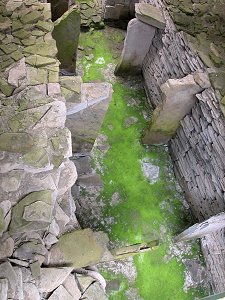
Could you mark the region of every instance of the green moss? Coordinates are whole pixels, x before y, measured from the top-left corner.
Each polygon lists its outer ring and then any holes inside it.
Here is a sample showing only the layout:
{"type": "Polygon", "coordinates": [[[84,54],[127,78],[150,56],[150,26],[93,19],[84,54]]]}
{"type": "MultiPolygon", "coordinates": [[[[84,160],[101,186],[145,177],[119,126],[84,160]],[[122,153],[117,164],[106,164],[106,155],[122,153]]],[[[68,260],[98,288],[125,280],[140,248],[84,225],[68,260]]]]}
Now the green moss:
{"type": "MultiPolygon", "coordinates": [[[[102,164],[104,172],[101,170],[104,189],[97,201],[103,201],[105,206],[103,223],[97,225],[95,229],[101,229],[108,233],[111,240],[118,245],[131,244],[142,242],[148,242],[156,238],[160,239],[161,245],[156,250],[134,257],[138,275],[134,287],[138,288],[141,297],[145,300],[167,299],[180,300],[192,299],[199,294],[195,291],[190,291],[186,294],[183,290],[184,278],[184,266],[175,259],[166,261],[165,257],[171,243],[172,237],[190,224],[190,219],[184,212],[180,201],[181,193],[177,190],[176,183],[171,170],[172,166],[167,147],[163,146],[146,148],[140,143],[142,132],[147,125],[142,112],[145,108],[145,94],[143,90],[128,87],[121,80],[113,84],[113,98],[108,109],[101,132],[108,137],[109,149],[103,160],[96,150],[95,159],[102,164]],[[156,183],[150,184],[142,173],[140,160],[148,157],[151,163],[160,167],[160,178],[156,183]],[[139,122],[127,128],[124,127],[124,120],[132,116],[136,117],[139,122]],[[113,206],[110,203],[112,195],[116,192],[120,194],[120,202],[113,206]],[[128,105],[129,98],[142,102],[137,107],[128,105]],[[113,224],[107,225],[108,218],[114,218],[113,224]],[[167,231],[162,235],[162,226],[167,231]]],[[[92,63],[86,61],[83,56],[82,63],[85,67],[84,81],[96,81],[104,79],[104,71],[109,63],[117,64],[111,53],[111,48],[115,40],[111,35],[111,43],[106,31],[81,34],[80,44],[85,48],[89,46],[93,48],[94,59],[92,63]],[[94,62],[100,57],[104,58],[105,63],[97,66],[94,62]]],[[[110,293],[110,300],[127,299],[126,292],[130,286],[125,278],[120,277],[120,289],[110,293]]],[[[111,279],[112,274],[106,274],[106,278],[111,279]]]]}

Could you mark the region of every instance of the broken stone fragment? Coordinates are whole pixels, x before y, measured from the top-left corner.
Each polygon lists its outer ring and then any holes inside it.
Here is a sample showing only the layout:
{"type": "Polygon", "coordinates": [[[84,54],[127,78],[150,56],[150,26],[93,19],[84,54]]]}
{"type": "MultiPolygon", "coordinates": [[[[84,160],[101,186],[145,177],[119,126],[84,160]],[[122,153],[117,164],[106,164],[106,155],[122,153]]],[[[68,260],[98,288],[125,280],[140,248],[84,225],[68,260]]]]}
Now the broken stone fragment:
{"type": "Polygon", "coordinates": [[[8,69],[6,71],[8,74],[8,83],[13,86],[15,87],[19,87],[22,84],[23,80],[26,84],[26,69],[25,60],[23,57],[22,59],[14,64],[8,69]]]}
{"type": "Polygon", "coordinates": [[[30,282],[27,282],[23,284],[23,289],[24,299],[31,300],[39,300],[41,299],[40,296],[39,292],[35,284],[34,284],[30,282]]]}
{"type": "Polygon", "coordinates": [[[43,190],[45,191],[34,192],[29,194],[13,207],[12,212],[12,220],[10,224],[10,233],[14,233],[34,231],[47,228],[51,222],[51,218],[53,201],[53,192],[50,190],[43,190]]]}
{"type": "Polygon", "coordinates": [[[210,87],[210,83],[207,75],[203,73],[199,72],[193,75],[187,75],[186,77],[179,79],[170,79],[165,82],[161,87],[163,94],[163,100],[162,104],[157,107],[153,113],[152,119],[150,123],[149,129],[147,130],[143,139],[143,142],[150,145],[155,144],[160,144],[167,143],[171,137],[175,134],[179,126],[180,122],[191,110],[197,100],[196,94],[202,92],[206,88],[210,87]]]}
{"type": "Polygon", "coordinates": [[[51,292],[61,285],[66,279],[69,275],[73,269],[73,268],[66,267],[64,268],[41,268],[41,274],[38,280],[37,279],[37,284],[40,292],[42,293],[51,292]]]}
{"type": "MultiPolygon", "coordinates": [[[[5,263],[0,264],[0,278],[4,279],[5,278],[7,280],[8,284],[8,290],[7,297],[6,299],[10,298],[14,299],[16,290],[17,282],[17,276],[13,268],[10,263],[6,261],[5,263]]],[[[7,288],[5,280],[2,284],[3,284],[3,288],[6,290],[7,288]]],[[[0,292],[1,294],[1,290],[0,288],[0,292]]],[[[5,298],[5,295],[4,296],[5,298]]]]}
{"type": "Polygon", "coordinates": [[[139,20],[152,26],[156,27],[160,29],[164,29],[166,25],[165,21],[160,10],[158,8],[147,3],[136,3],[135,6],[135,15],[139,20]]]}
{"type": "Polygon", "coordinates": [[[73,266],[75,268],[86,267],[84,266],[93,265],[104,260],[108,260],[112,259],[112,256],[105,245],[108,241],[105,234],[100,231],[98,236],[90,229],[86,229],[82,230],[78,230],[70,233],[63,234],[59,239],[59,242],[51,248],[50,253],[50,258],[49,263],[52,264],[56,264],[56,263],[64,265],[64,264],[73,266]],[[74,240],[77,242],[74,245],[74,240]]]}
{"type": "Polygon", "coordinates": [[[58,187],[58,194],[59,196],[64,194],[69,188],[71,188],[76,181],[77,179],[77,173],[76,168],[73,162],[68,160],[68,161],[64,163],[64,168],[61,170],[60,175],[58,187]]]}
{"type": "Polygon", "coordinates": [[[3,300],[7,300],[8,298],[7,299],[8,287],[8,280],[6,278],[2,278],[1,280],[0,278],[0,299],[3,300]]]}
{"type": "Polygon", "coordinates": [[[0,260],[4,259],[8,257],[12,257],[11,256],[13,252],[14,246],[14,240],[10,237],[9,237],[5,239],[3,237],[0,241],[0,260]]]}

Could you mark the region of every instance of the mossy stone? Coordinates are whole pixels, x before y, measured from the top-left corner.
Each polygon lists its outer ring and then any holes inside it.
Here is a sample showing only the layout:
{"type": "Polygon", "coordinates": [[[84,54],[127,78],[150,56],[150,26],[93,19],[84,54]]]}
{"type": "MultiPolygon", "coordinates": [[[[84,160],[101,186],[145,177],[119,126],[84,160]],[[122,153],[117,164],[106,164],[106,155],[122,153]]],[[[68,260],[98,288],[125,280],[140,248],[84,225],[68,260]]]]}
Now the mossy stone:
{"type": "Polygon", "coordinates": [[[37,24],[36,23],[36,27],[40,29],[41,30],[45,31],[46,32],[51,32],[53,28],[54,27],[52,23],[44,21],[39,20],[37,24]]]}
{"type": "Polygon", "coordinates": [[[24,154],[30,151],[34,145],[34,141],[32,137],[29,134],[25,133],[4,133],[0,135],[0,150],[14,153],[19,153],[24,154]]]}
{"type": "Polygon", "coordinates": [[[21,22],[24,24],[34,23],[38,20],[39,20],[41,16],[41,12],[37,11],[32,11],[21,18],[21,22]]]}
{"type": "Polygon", "coordinates": [[[11,54],[11,58],[12,58],[16,61],[17,61],[23,58],[23,56],[21,52],[17,50],[18,51],[16,51],[11,54]]]}
{"type": "Polygon", "coordinates": [[[3,94],[7,96],[11,96],[15,88],[9,84],[6,80],[2,78],[2,77],[1,75],[0,82],[0,89],[3,94]]]}
{"type": "Polygon", "coordinates": [[[26,53],[31,54],[35,54],[47,57],[55,57],[57,53],[57,50],[55,41],[53,39],[45,42],[41,43],[26,47],[23,51],[26,53]]]}
{"type": "Polygon", "coordinates": [[[38,168],[44,168],[47,164],[48,166],[49,160],[48,155],[46,150],[42,148],[34,148],[34,149],[23,156],[23,160],[25,164],[38,168]]]}
{"type": "Polygon", "coordinates": [[[13,36],[19,38],[19,39],[23,39],[27,38],[32,34],[28,31],[23,29],[20,29],[20,30],[13,32],[13,36]]]}
{"type": "Polygon", "coordinates": [[[32,66],[38,67],[42,67],[50,64],[53,64],[57,61],[53,58],[45,57],[38,55],[31,55],[26,58],[26,63],[27,63],[32,66]]]}
{"type": "Polygon", "coordinates": [[[5,44],[1,45],[0,44],[0,48],[4,53],[9,54],[17,50],[18,46],[14,44],[8,45],[3,45],[5,44]]]}
{"type": "Polygon", "coordinates": [[[13,207],[12,212],[12,218],[9,229],[10,234],[27,232],[40,230],[48,227],[50,222],[28,221],[23,218],[24,210],[24,209],[30,205],[39,201],[47,205],[48,206],[50,211],[52,210],[52,191],[50,190],[42,190],[44,191],[33,192],[28,195],[13,207]]]}

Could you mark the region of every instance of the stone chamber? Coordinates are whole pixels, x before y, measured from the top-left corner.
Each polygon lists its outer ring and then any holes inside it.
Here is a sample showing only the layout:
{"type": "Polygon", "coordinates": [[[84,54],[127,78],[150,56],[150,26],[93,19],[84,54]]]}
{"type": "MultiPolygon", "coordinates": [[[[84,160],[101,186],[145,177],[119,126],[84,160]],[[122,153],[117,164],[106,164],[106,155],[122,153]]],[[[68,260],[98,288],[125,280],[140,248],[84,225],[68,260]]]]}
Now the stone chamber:
{"type": "Polygon", "coordinates": [[[224,207],[225,177],[224,173],[225,121],[224,41],[225,15],[225,1],[186,0],[129,0],[2,0],[0,4],[0,99],[1,103],[0,150],[0,299],[29,300],[72,300],[87,299],[91,300],[220,299],[225,298],[225,220],[224,207]]]}

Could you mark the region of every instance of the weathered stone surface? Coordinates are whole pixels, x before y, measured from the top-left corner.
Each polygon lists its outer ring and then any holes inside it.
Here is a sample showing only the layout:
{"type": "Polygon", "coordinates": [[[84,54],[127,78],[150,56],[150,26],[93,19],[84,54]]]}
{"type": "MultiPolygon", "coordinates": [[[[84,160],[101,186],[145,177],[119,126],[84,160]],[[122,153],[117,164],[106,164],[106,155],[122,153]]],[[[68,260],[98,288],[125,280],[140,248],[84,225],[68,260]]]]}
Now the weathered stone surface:
{"type": "Polygon", "coordinates": [[[0,279],[0,299],[3,300],[7,300],[8,286],[8,280],[5,278],[6,279],[2,278],[4,279],[0,279]]]}
{"type": "Polygon", "coordinates": [[[0,150],[2,151],[6,151],[16,153],[25,153],[31,150],[34,145],[34,141],[30,134],[24,133],[4,133],[0,135],[0,150]]]}
{"type": "Polygon", "coordinates": [[[0,242],[0,260],[4,259],[11,256],[13,252],[14,246],[14,240],[10,237],[6,239],[1,239],[0,242]]]}
{"type": "Polygon", "coordinates": [[[102,183],[100,175],[95,173],[90,173],[92,174],[83,175],[79,176],[78,183],[80,186],[84,187],[97,186],[101,186],[99,187],[103,186],[103,183],[102,183]]]}
{"type": "Polygon", "coordinates": [[[100,129],[110,101],[112,92],[111,88],[111,84],[105,83],[95,83],[97,84],[89,83],[91,84],[86,83],[82,85],[82,98],[81,103],[76,105],[72,109],[67,112],[68,116],[66,122],[66,126],[70,129],[72,136],[72,140],[73,152],[78,152],[82,149],[84,151],[91,150],[92,147],[100,129]]]}
{"type": "Polygon", "coordinates": [[[76,299],[79,299],[81,297],[81,293],[79,289],[75,280],[75,279],[74,275],[70,274],[63,283],[64,288],[66,289],[68,293],[70,293],[71,297],[72,295],[74,300],[76,299]]]}
{"type": "Polygon", "coordinates": [[[159,173],[160,169],[158,166],[151,164],[151,162],[147,159],[145,159],[141,161],[141,167],[144,175],[148,180],[150,183],[154,183],[158,181],[159,177],[159,173]]]}
{"type": "Polygon", "coordinates": [[[57,57],[61,63],[61,68],[66,70],[70,72],[75,72],[76,66],[76,53],[78,45],[78,41],[80,32],[80,13],[77,7],[71,7],[64,15],[54,22],[54,29],[52,33],[53,38],[56,40],[58,51],[57,57]]]}
{"type": "Polygon", "coordinates": [[[75,268],[85,267],[86,266],[95,264],[101,261],[105,253],[105,249],[98,240],[93,232],[89,229],[82,230],[78,230],[70,233],[65,234],[59,238],[58,244],[54,245],[50,251],[50,264],[54,264],[57,262],[63,264],[67,264],[72,266],[75,268]],[[73,243],[74,240],[76,240],[76,244],[73,243]]]}
{"type": "Polygon", "coordinates": [[[64,282],[69,275],[73,269],[73,268],[66,267],[64,268],[42,268],[41,271],[41,275],[37,282],[39,290],[42,293],[51,292],[54,290],[64,282]]]}
{"type": "Polygon", "coordinates": [[[64,163],[64,167],[60,174],[60,177],[58,187],[59,191],[59,195],[63,195],[68,189],[72,187],[72,185],[76,182],[77,178],[77,173],[76,168],[73,162],[71,161],[67,161],[69,162],[64,163]]]}
{"type": "Polygon", "coordinates": [[[140,73],[143,61],[148,51],[155,33],[155,28],[147,24],[142,22],[135,18],[131,20],[128,24],[127,33],[124,43],[124,47],[122,53],[119,64],[117,66],[115,72],[116,75],[131,74],[135,74],[140,73]]]}
{"type": "Polygon", "coordinates": [[[166,25],[165,21],[160,10],[154,6],[151,5],[147,3],[137,3],[139,4],[135,4],[135,12],[136,18],[137,18],[141,21],[150,25],[157,28],[164,29],[166,25]]]}
{"type": "Polygon", "coordinates": [[[45,57],[50,57],[55,58],[55,57],[57,53],[56,42],[53,40],[48,40],[43,43],[35,44],[27,47],[22,50],[26,53],[31,54],[36,54],[45,57]]]}
{"type": "Polygon", "coordinates": [[[149,129],[142,140],[146,144],[159,144],[166,143],[175,133],[178,127],[179,127],[180,121],[185,115],[189,113],[191,109],[197,101],[196,94],[201,92],[206,88],[210,87],[210,83],[206,74],[200,72],[197,76],[189,75],[181,79],[170,79],[160,87],[163,93],[164,100],[162,105],[156,108],[153,114],[149,129]]]}
{"type": "Polygon", "coordinates": [[[39,292],[35,284],[28,282],[27,282],[23,284],[23,290],[24,298],[28,300],[39,300],[41,299],[40,296],[39,292]]]}
{"type": "Polygon", "coordinates": [[[14,251],[13,256],[14,257],[15,257],[22,260],[35,260],[36,255],[46,255],[47,251],[45,247],[41,241],[36,239],[29,239],[31,240],[23,243],[14,251]]]}
{"type": "Polygon", "coordinates": [[[75,106],[73,105],[76,104],[81,102],[81,90],[82,78],[79,76],[61,76],[60,79],[61,91],[66,100],[66,105],[68,110],[75,106]]]}
{"type": "Polygon", "coordinates": [[[96,283],[91,284],[88,289],[87,289],[83,295],[85,297],[88,299],[97,300],[107,300],[108,298],[107,296],[102,289],[99,284],[100,283],[94,282],[96,283]]]}
{"type": "Polygon", "coordinates": [[[74,300],[75,298],[67,291],[63,285],[60,285],[52,294],[48,299],[51,300],[58,300],[62,299],[69,300],[74,300]]]}
{"type": "MultiPolygon", "coordinates": [[[[17,282],[17,277],[15,272],[13,268],[9,262],[5,262],[1,264],[0,265],[0,278],[6,278],[8,282],[8,292],[7,294],[8,298],[14,298],[16,290],[17,282]]],[[[5,289],[6,289],[5,282],[3,284],[5,289]]]]}
{"type": "Polygon", "coordinates": [[[24,198],[17,204],[13,207],[12,214],[12,220],[10,226],[10,232],[12,233],[25,232],[34,231],[47,228],[47,227],[51,222],[51,216],[53,201],[52,191],[48,190],[43,190],[45,191],[34,192],[30,194],[24,198]],[[36,202],[46,204],[43,206],[47,209],[44,212],[41,205],[41,209],[36,202]],[[29,221],[23,218],[25,213],[25,217],[29,217],[29,221]],[[42,220],[38,219],[38,215],[42,216],[42,220]],[[30,204],[33,207],[27,208],[30,204]],[[36,213],[35,209],[40,209],[36,213]]]}

